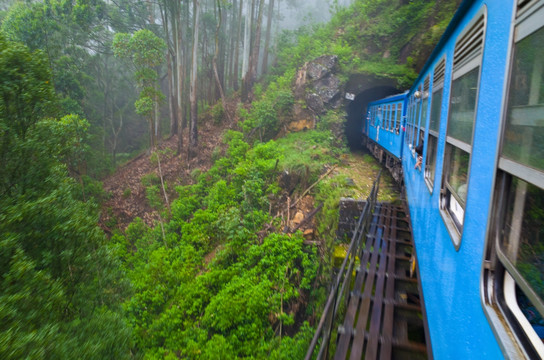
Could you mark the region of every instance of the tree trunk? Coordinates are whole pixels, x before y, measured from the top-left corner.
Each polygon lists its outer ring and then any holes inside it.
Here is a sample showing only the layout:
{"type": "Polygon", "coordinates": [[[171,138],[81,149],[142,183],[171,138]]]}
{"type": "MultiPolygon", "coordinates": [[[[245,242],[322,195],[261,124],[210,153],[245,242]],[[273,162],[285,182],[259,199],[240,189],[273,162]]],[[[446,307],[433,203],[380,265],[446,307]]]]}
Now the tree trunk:
{"type": "Polygon", "coordinates": [[[258,68],[261,37],[262,21],[264,9],[264,0],[260,0],[257,22],[256,26],[254,42],[252,48],[252,53],[250,59],[250,66],[248,79],[248,93],[250,92],[256,79],[257,75],[258,68]]]}
{"type": "Polygon", "coordinates": [[[271,35],[272,21],[274,11],[274,0],[269,0],[269,5],[267,23],[267,27],[265,41],[263,57],[262,67],[262,71],[264,74],[267,70],[268,66],[268,58],[270,39],[271,35]]]}
{"type": "Polygon", "coordinates": [[[213,60],[213,69],[215,78],[220,95],[224,112],[227,117],[228,121],[231,122],[231,118],[227,108],[227,104],[220,78],[217,69],[217,59],[219,51],[219,32],[221,25],[222,10],[221,9],[221,0],[216,0],[216,2],[218,13],[218,21],[216,29],[215,38],[215,52],[213,60]]]}
{"type": "Polygon", "coordinates": [[[169,107],[170,129],[170,135],[173,135],[177,133],[177,122],[176,115],[177,111],[176,106],[176,98],[175,75],[173,72],[173,67],[172,65],[173,61],[173,57],[168,50],[167,59],[167,72],[169,93],[168,100],[169,107]]]}
{"type": "Polygon", "coordinates": [[[243,57],[242,62],[242,101],[246,102],[248,93],[247,88],[247,79],[249,70],[250,50],[250,38],[251,22],[252,18],[251,13],[252,4],[251,3],[255,0],[247,0],[246,16],[245,20],[244,37],[243,57]]]}
{"type": "Polygon", "coordinates": [[[238,26],[237,27],[237,32],[236,37],[234,58],[232,83],[232,87],[234,91],[238,91],[239,87],[238,79],[239,77],[239,64],[240,44],[240,40],[242,24],[242,18],[243,0],[240,0],[238,16],[237,21],[238,26]]]}
{"type": "MultiPolygon", "coordinates": [[[[173,16],[173,37],[175,53],[175,65],[176,69],[175,73],[176,77],[176,117],[178,134],[177,155],[181,154],[183,143],[183,105],[182,96],[183,92],[184,70],[183,64],[182,41],[181,12],[179,6],[176,6],[176,10],[173,16]]],[[[177,5],[181,5],[180,4],[176,2],[177,5]]]]}
{"type": "Polygon", "coordinates": [[[197,94],[197,82],[198,62],[197,64],[198,50],[199,22],[200,5],[198,0],[193,0],[193,33],[192,56],[192,61],[190,81],[190,106],[191,110],[190,117],[190,123],[189,142],[188,157],[191,158],[196,154],[198,143],[198,134],[197,123],[198,117],[197,94]]]}

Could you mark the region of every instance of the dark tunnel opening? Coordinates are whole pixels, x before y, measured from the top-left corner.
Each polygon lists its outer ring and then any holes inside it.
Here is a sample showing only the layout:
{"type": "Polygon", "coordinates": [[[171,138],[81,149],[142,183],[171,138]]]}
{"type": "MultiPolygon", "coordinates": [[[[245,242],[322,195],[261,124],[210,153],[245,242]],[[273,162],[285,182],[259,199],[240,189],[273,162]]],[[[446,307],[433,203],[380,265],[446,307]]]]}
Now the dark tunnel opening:
{"type": "Polygon", "coordinates": [[[348,145],[352,151],[361,149],[361,135],[363,123],[363,118],[368,103],[391,95],[402,93],[397,89],[390,86],[378,86],[363,91],[356,95],[355,99],[349,103],[346,110],[347,114],[347,119],[345,129],[348,145]]]}

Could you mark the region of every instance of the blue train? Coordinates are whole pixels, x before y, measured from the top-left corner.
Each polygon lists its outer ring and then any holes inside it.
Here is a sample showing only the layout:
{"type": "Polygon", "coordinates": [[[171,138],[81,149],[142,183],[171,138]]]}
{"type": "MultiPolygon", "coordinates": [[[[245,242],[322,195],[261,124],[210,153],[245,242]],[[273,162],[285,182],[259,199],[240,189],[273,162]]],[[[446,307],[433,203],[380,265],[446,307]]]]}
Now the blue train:
{"type": "Polygon", "coordinates": [[[544,0],[463,1],[443,36],[414,84],[407,92],[369,103],[362,127],[365,143],[371,152],[390,169],[394,177],[403,182],[409,207],[433,355],[437,359],[502,359],[544,359],[544,173],[544,0]]]}

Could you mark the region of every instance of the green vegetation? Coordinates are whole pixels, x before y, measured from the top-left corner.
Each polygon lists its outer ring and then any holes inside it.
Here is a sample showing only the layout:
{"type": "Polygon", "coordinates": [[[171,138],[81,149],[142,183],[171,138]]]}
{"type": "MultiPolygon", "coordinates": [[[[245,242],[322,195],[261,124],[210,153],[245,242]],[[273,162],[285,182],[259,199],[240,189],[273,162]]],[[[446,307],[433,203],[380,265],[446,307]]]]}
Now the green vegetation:
{"type": "Polygon", "coordinates": [[[341,72],[346,80],[350,74],[364,73],[397,80],[400,89],[411,85],[426,58],[443,33],[460,1],[456,0],[443,0],[431,2],[424,0],[399,1],[379,0],[354,1],[350,8],[339,8],[329,23],[305,28],[293,33],[284,32],[279,40],[278,64],[271,73],[277,75],[282,74],[287,70],[300,67],[304,63],[324,54],[338,55],[341,72]]]}
{"type": "Polygon", "coordinates": [[[7,41],[0,34],[0,162],[2,167],[0,182],[0,357],[4,359],[32,358],[37,359],[62,358],[129,358],[132,344],[131,330],[120,306],[120,300],[126,296],[129,285],[120,270],[120,266],[97,225],[96,203],[91,200],[86,203],[79,201],[83,190],[69,176],[69,170],[76,168],[79,158],[80,144],[85,122],[74,115],[65,116],[59,120],[53,119],[58,104],[53,89],[47,62],[42,53],[29,51],[26,47],[7,41]]]}
{"type": "MultiPolygon", "coordinates": [[[[362,196],[371,186],[352,183],[361,174],[335,171],[345,165],[346,150],[343,139],[337,135],[343,124],[342,111],[330,111],[318,119],[316,130],[284,135],[298,100],[291,89],[296,72],[304,62],[325,54],[338,54],[342,79],[359,72],[397,79],[400,87],[413,80],[420,56],[416,50],[404,54],[404,45],[413,39],[426,46],[435,41],[456,1],[410,1],[404,6],[385,0],[357,1],[347,10],[338,10],[331,23],[281,35],[276,53],[278,66],[254,89],[252,103],[238,105],[238,128],[224,133],[224,151],[219,145],[213,152],[214,165],[207,171],[197,168],[189,169],[194,185],[176,186],[177,200],[165,200],[174,183],[163,184],[161,172],[151,172],[141,178],[147,202],[159,220],[153,228],[137,217],[124,232],[116,229],[108,240],[97,226],[99,202],[108,196],[91,176],[107,173],[115,162],[129,158],[141,146],[118,136],[124,123],[131,126],[125,138],[142,138],[142,124],[130,119],[141,113],[148,121],[148,134],[159,134],[161,93],[157,83],[165,50],[163,39],[146,27],[145,3],[122,1],[117,9],[98,0],[76,1],[53,0],[42,2],[18,2],[1,16],[0,45],[0,358],[62,359],[67,358],[99,359],[252,358],[299,359],[305,353],[321,310],[331,272],[340,196],[362,196]],[[317,230],[314,241],[307,241],[301,232],[288,232],[287,206],[313,185],[309,194],[315,205],[324,204],[316,216],[317,230]],[[112,55],[113,51],[120,57],[133,62],[138,71],[129,71],[112,55]],[[293,182],[288,186],[281,185],[281,174],[289,174],[293,182]],[[438,19],[431,32],[421,31],[434,18],[438,19]],[[139,101],[131,79],[136,79],[140,92],[139,101]]],[[[226,110],[222,103],[200,102],[194,105],[209,109],[211,122],[223,123],[226,110]]],[[[172,149],[153,152],[150,162],[158,167],[163,158],[174,156],[172,149]]],[[[111,207],[103,210],[110,215],[106,228],[118,226],[111,207]]],[[[125,183],[122,194],[125,200],[137,197],[125,183]]],[[[161,2],[167,15],[188,10],[165,8],[175,3],[161,2]]],[[[371,184],[376,172],[370,165],[365,179],[371,184]]],[[[201,22],[216,25],[210,11],[201,22]]],[[[187,36],[177,40],[185,46],[191,41],[187,36]]],[[[188,94],[182,81],[178,88],[188,94]]]]}
{"type": "MultiPolygon", "coordinates": [[[[292,135],[277,142],[257,143],[252,147],[244,140],[242,132],[229,131],[225,137],[228,147],[226,156],[218,160],[208,172],[200,174],[196,185],[178,187],[179,198],[171,203],[172,214],[167,224],[164,239],[159,228],[149,229],[139,220],[130,225],[125,236],[118,234],[112,237],[128,277],[134,285],[134,294],[125,304],[129,319],[135,330],[137,346],[150,358],[160,358],[177,355],[186,358],[213,358],[219,354],[229,354],[229,358],[253,356],[263,358],[271,354],[279,358],[289,353],[301,354],[313,332],[299,320],[308,318],[307,305],[316,301],[313,291],[319,265],[315,246],[304,245],[301,233],[289,235],[273,231],[280,228],[281,218],[275,216],[280,189],[276,183],[276,176],[280,169],[301,167],[311,156],[318,163],[318,157],[325,163],[334,162],[334,157],[323,153],[331,133],[323,132],[310,132],[292,135]],[[306,143],[305,156],[296,160],[282,155],[292,153],[293,147],[302,147],[301,143],[306,143]],[[302,326],[303,331],[293,338],[288,335],[297,333],[302,326]],[[320,149],[309,150],[318,144],[320,149]]],[[[311,176],[316,176],[314,169],[309,169],[311,176]]]]}

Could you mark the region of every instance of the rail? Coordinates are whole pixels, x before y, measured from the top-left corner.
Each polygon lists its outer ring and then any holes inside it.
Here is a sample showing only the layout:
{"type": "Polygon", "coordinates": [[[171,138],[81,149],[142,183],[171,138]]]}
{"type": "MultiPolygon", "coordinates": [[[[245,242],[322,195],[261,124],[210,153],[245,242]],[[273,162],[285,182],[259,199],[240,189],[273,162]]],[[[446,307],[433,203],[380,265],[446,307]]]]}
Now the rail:
{"type": "Polygon", "coordinates": [[[358,222],[354,232],[345,258],[344,259],[334,282],[322,315],[311,343],[305,357],[306,360],[310,360],[321,338],[321,344],[317,356],[317,360],[323,359],[323,356],[327,354],[331,334],[339,308],[342,303],[342,300],[347,301],[347,295],[351,281],[354,266],[356,259],[359,255],[361,247],[365,239],[367,231],[377,199],[377,195],[379,191],[379,184],[381,176],[381,170],[374,183],[358,222]]]}

